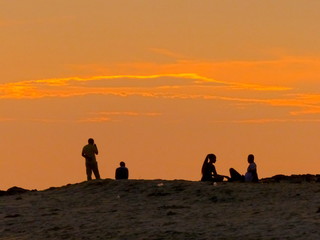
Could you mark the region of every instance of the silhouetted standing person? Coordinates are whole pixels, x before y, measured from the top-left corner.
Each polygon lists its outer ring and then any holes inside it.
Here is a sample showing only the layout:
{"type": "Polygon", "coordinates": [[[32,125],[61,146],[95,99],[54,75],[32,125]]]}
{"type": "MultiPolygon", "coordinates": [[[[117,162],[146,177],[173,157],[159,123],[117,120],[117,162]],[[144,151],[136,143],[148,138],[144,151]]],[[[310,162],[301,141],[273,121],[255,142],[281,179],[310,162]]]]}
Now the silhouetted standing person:
{"type": "Polygon", "coordinates": [[[129,173],[128,169],[125,165],[125,162],[121,161],[123,162],[120,162],[120,167],[117,168],[115,174],[115,179],[119,180],[122,179],[128,179],[129,175],[129,173]]]}
{"type": "Polygon", "coordinates": [[[92,180],[92,171],[94,174],[96,179],[100,179],[100,176],[98,168],[98,164],[96,160],[96,155],[98,155],[98,149],[95,143],[94,144],[94,139],[90,138],[89,140],[88,138],[88,144],[84,146],[82,151],[82,155],[85,159],[86,171],[87,176],[87,180],[92,180]]]}
{"type": "Polygon", "coordinates": [[[201,181],[210,181],[219,182],[223,181],[224,176],[225,177],[228,178],[228,177],[217,174],[216,168],[215,168],[214,164],[216,161],[216,157],[215,155],[211,153],[212,154],[208,154],[205,159],[202,166],[202,176],[201,181]]]}

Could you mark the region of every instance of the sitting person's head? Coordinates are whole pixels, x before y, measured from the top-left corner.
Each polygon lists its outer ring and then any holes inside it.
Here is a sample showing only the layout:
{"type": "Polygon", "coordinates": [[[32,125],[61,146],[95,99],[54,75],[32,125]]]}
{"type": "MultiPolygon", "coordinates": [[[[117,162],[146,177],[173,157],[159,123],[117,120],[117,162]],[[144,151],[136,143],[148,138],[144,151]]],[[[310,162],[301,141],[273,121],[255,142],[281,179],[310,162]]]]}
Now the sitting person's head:
{"type": "Polygon", "coordinates": [[[120,164],[121,167],[125,167],[125,162],[121,161],[120,164]]]}
{"type": "Polygon", "coordinates": [[[208,153],[206,160],[209,160],[209,163],[215,163],[216,161],[216,155],[212,153],[210,153],[209,155],[208,153]]]}
{"type": "Polygon", "coordinates": [[[249,154],[248,157],[248,163],[253,163],[254,161],[254,155],[253,154],[249,154]]]}

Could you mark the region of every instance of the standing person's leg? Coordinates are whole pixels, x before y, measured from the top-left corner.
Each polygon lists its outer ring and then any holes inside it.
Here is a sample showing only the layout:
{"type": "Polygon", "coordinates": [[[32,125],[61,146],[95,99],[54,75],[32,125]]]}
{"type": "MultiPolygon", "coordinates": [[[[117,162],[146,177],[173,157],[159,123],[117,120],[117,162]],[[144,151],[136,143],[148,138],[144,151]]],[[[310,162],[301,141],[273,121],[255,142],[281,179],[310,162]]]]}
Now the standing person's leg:
{"type": "Polygon", "coordinates": [[[88,182],[90,180],[92,180],[92,171],[91,164],[87,162],[86,163],[86,170],[87,178],[88,182]]]}
{"type": "Polygon", "coordinates": [[[96,179],[100,179],[100,174],[98,168],[98,163],[96,162],[92,164],[92,170],[94,174],[96,179]]]}

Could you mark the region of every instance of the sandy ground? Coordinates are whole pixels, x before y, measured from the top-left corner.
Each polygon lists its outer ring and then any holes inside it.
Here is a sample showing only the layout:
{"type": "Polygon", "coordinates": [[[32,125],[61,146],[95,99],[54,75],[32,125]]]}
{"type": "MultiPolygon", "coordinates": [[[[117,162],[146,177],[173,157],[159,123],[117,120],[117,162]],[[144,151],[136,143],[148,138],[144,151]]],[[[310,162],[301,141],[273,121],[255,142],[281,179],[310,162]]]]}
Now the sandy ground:
{"type": "Polygon", "coordinates": [[[173,181],[157,180],[126,180],[118,181],[107,179],[87,182],[41,191],[24,193],[24,194],[0,197],[0,240],[45,239],[81,239],[88,240],[92,239],[147,240],[180,240],[193,239],[197,240],[216,239],[320,239],[320,183],[260,183],[256,184],[244,183],[220,183],[215,185],[207,183],[178,180],[173,181]]]}

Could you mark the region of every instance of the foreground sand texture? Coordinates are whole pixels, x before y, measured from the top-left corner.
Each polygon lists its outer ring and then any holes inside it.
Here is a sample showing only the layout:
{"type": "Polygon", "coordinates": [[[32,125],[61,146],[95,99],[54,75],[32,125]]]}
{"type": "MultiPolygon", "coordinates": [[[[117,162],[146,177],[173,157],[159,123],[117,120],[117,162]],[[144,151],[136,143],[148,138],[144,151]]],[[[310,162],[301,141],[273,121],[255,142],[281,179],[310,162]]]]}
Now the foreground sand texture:
{"type": "Polygon", "coordinates": [[[147,240],[180,240],[193,239],[197,240],[218,239],[320,239],[320,183],[261,183],[257,184],[235,183],[222,183],[215,185],[207,183],[178,180],[173,181],[153,180],[127,180],[118,181],[106,179],[107,180],[97,180],[40,191],[0,197],[0,240],[45,239],[81,239],[88,240],[92,239],[147,240]]]}

